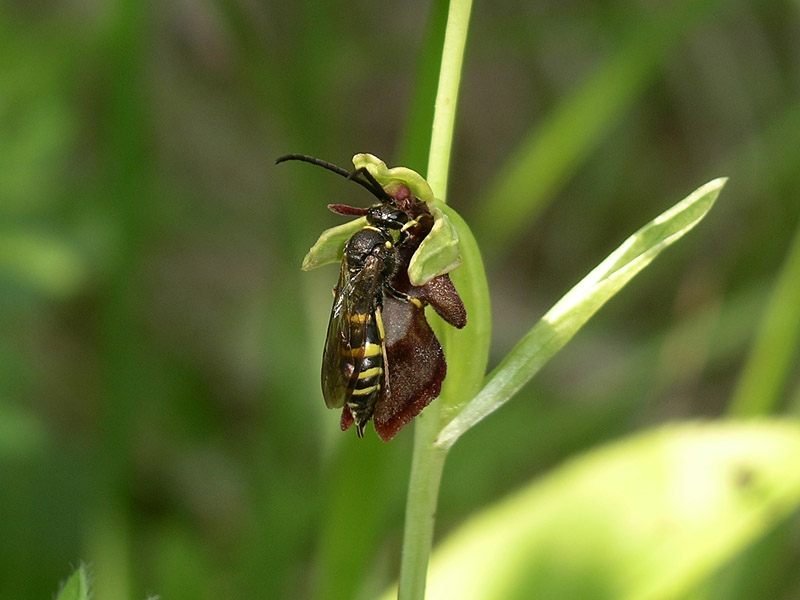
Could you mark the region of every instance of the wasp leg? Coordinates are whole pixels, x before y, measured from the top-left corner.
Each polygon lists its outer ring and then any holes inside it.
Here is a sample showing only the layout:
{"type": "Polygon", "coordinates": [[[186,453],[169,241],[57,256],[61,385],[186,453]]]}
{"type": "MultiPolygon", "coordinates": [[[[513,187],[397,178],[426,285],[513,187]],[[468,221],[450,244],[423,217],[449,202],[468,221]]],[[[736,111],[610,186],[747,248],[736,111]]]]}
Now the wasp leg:
{"type": "Polygon", "coordinates": [[[389,371],[390,367],[387,354],[386,341],[386,337],[382,317],[382,310],[380,306],[375,307],[375,314],[376,322],[381,342],[381,347],[383,358],[383,372],[384,394],[385,398],[391,398],[391,392],[389,382],[389,371]]]}
{"type": "Polygon", "coordinates": [[[384,289],[393,297],[398,300],[409,303],[413,304],[419,308],[423,308],[427,304],[419,299],[411,296],[403,292],[397,290],[387,283],[384,285],[384,289]]]}
{"type": "Polygon", "coordinates": [[[406,222],[402,227],[400,231],[402,233],[404,233],[409,229],[419,224],[419,222],[417,219],[413,219],[406,222]]]}
{"type": "Polygon", "coordinates": [[[357,436],[359,438],[364,438],[364,432],[367,422],[368,421],[360,421],[362,422],[357,422],[355,423],[357,436]]]}
{"type": "Polygon", "coordinates": [[[416,219],[407,221],[400,230],[400,234],[399,241],[401,243],[406,240],[409,236],[409,229],[417,226],[421,223],[416,219]]]}

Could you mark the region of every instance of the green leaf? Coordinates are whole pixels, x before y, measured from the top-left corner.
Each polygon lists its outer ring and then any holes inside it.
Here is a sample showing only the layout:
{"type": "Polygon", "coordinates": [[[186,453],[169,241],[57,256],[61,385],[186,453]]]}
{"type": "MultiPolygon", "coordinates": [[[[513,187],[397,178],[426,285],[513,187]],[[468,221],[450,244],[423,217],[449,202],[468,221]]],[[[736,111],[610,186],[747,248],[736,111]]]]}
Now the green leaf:
{"type": "Polygon", "coordinates": [[[700,187],[686,198],[646,225],[630,237],[562,298],[520,341],[489,376],[487,382],[478,394],[442,431],[437,441],[440,446],[449,447],[467,430],[507,401],[559,350],[567,343],[592,315],[662,251],[689,231],[707,214],[727,179],[718,178],[700,187]]]}
{"type": "Polygon", "coordinates": [[[85,565],[81,564],[73,573],[64,584],[57,596],[56,600],[87,600],[90,596],[87,569],[85,565]]]}
{"type": "Polygon", "coordinates": [[[490,599],[545,598],[596,600],[681,597],[794,509],[800,501],[800,425],[795,422],[686,424],[663,427],[588,453],[470,519],[434,552],[427,586],[429,598],[490,599]]]}
{"type": "Polygon", "coordinates": [[[347,240],[355,233],[366,225],[366,218],[362,217],[323,231],[323,232],[304,258],[301,269],[307,271],[329,263],[340,262],[342,258],[343,248],[347,240]]]}

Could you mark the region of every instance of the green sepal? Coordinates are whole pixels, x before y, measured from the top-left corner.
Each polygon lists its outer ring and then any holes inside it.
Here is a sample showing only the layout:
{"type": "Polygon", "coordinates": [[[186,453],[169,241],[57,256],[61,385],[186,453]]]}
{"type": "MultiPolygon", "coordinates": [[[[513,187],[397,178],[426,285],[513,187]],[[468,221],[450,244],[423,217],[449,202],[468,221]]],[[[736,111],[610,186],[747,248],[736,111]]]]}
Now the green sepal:
{"type": "Polygon", "coordinates": [[[422,242],[412,257],[408,269],[409,280],[413,286],[421,286],[435,277],[452,271],[461,265],[461,256],[458,233],[450,220],[437,205],[439,201],[435,200],[430,207],[431,212],[434,218],[434,224],[432,229],[422,242]]]}
{"type": "Polygon", "coordinates": [[[384,162],[373,155],[366,153],[360,153],[353,156],[353,163],[356,169],[366,168],[379,184],[384,188],[393,183],[398,182],[407,185],[416,198],[428,204],[434,200],[433,192],[427,181],[415,171],[405,167],[398,167],[388,168],[384,162]]]}
{"type": "Polygon", "coordinates": [[[366,225],[366,217],[361,217],[338,226],[327,229],[321,234],[304,258],[301,269],[307,271],[330,263],[341,262],[343,253],[343,248],[347,240],[366,225]]]}

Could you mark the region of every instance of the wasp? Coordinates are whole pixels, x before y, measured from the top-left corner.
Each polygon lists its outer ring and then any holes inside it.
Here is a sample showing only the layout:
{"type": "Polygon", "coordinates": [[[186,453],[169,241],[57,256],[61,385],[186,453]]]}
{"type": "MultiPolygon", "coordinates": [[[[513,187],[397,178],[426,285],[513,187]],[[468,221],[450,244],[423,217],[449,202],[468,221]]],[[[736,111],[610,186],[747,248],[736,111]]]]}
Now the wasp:
{"type": "Polygon", "coordinates": [[[366,168],[349,171],[323,160],[300,154],[291,154],[278,158],[276,163],[292,160],[307,162],[338,174],[366,188],[379,202],[366,209],[340,204],[331,204],[327,207],[337,214],[366,217],[366,225],[350,237],[344,246],[339,278],[334,290],[334,297],[323,354],[321,379],[323,395],[327,408],[342,408],[341,429],[346,430],[354,424],[358,437],[363,437],[366,425],[371,419],[380,438],[387,442],[439,394],[447,369],[444,353],[425,316],[425,306],[430,305],[451,325],[460,328],[466,325],[466,310],[448,275],[440,275],[422,286],[412,286],[407,275],[409,261],[433,225],[433,218],[425,203],[416,198],[406,185],[392,186],[392,193],[387,192],[366,168]]]}

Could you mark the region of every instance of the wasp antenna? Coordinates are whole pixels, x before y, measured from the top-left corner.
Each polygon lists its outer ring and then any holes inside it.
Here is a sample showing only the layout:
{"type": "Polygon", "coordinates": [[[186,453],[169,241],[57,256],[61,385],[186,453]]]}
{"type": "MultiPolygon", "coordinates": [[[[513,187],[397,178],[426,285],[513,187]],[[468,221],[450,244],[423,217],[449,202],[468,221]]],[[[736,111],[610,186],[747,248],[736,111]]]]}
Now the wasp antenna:
{"type": "Polygon", "coordinates": [[[350,180],[352,174],[351,172],[334,164],[308,155],[300,154],[287,154],[276,159],[275,164],[293,160],[305,162],[324,168],[340,175],[350,180]]]}
{"type": "Polygon", "coordinates": [[[300,154],[287,154],[276,159],[275,164],[279,164],[286,161],[295,160],[312,164],[333,172],[360,185],[381,201],[394,204],[394,200],[385,191],[382,187],[367,170],[363,167],[354,171],[349,171],[332,163],[308,155],[300,154]]]}

